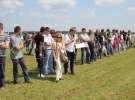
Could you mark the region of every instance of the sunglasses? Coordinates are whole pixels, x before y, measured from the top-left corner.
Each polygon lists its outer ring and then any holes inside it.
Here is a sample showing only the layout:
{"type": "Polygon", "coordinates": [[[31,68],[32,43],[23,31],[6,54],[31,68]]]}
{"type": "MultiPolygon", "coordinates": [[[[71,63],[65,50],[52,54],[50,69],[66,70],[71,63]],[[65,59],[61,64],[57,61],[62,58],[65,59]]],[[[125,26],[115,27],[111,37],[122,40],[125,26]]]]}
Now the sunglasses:
{"type": "Polygon", "coordinates": [[[56,38],[63,38],[61,37],[53,37],[56,38]]]}

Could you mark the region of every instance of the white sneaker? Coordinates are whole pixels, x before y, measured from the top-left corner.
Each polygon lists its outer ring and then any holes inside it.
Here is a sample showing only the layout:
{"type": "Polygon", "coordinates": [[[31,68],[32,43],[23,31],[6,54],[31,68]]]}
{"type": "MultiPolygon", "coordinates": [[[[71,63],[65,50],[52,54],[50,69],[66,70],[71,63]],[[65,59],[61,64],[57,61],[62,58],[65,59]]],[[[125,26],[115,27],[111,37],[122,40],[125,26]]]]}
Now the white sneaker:
{"type": "Polygon", "coordinates": [[[41,78],[45,78],[45,75],[41,74],[41,78]]]}
{"type": "Polygon", "coordinates": [[[38,77],[41,78],[45,78],[45,75],[41,74],[38,74],[38,77]]]}

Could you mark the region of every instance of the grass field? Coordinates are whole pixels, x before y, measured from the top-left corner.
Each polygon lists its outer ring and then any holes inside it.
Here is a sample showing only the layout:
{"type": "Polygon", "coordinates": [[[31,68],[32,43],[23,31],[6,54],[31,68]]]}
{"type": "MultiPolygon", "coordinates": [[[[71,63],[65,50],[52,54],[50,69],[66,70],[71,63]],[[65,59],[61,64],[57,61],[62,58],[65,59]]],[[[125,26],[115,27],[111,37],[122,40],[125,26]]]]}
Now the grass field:
{"type": "MultiPolygon", "coordinates": [[[[108,57],[98,61],[90,64],[90,65],[84,64],[86,65],[76,65],[76,73],[74,76],[70,75],[64,75],[64,80],[60,81],[59,83],[55,83],[55,77],[54,75],[47,77],[49,78],[42,79],[38,79],[37,77],[37,73],[35,60],[34,56],[29,56],[25,57],[25,61],[26,61],[31,78],[33,83],[31,84],[25,84],[22,75],[22,71],[20,71],[20,75],[19,80],[21,83],[18,85],[14,85],[11,83],[12,79],[12,67],[10,59],[9,61],[9,56],[7,56],[6,79],[6,86],[4,90],[0,91],[0,100],[135,100],[135,50],[134,48],[120,54],[116,54],[112,57],[108,57]]],[[[78,58],[79,60],[79,55],[78,58]]]]}

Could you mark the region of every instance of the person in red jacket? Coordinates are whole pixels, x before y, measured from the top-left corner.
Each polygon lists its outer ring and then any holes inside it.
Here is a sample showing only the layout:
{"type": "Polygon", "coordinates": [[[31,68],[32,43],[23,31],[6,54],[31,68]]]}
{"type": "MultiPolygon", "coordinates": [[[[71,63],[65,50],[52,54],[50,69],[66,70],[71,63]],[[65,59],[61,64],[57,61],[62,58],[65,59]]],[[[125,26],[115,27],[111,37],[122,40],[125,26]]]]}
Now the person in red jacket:
{"type": "Polygon", "coordinates": [[[114,32],[114,36],[113,47],[115,53],[117,51],[118,43],[118,36],[116,31],[114,29],[113,34],[114,32]]]}

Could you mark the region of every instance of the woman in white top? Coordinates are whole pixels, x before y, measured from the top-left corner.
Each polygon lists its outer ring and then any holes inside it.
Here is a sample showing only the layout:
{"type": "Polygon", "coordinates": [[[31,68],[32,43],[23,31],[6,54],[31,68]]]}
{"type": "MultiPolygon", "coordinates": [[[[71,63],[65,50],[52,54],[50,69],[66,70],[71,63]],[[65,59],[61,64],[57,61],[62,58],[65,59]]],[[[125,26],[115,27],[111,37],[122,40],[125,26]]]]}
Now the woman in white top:
{"type": "Polygon", "coordinates": [[[71,28],[68,34],[66,34],[64,38],[65,42],[66,49],[69,62],[64,64],[64,70],[66,75],[68,72],[68,67],[70,67],[71,74],[74,74],[74,67],[75,53],[75,44],[77,39],[76,30],[73,28],[71,28]]]}
{"type": "Polygon", "coordinates": [[[54,60],[56,64],[55,68],[56,76],[56,82],[57,82],[62,79],[62,68],[61,61],[60,57],[62,53],[61,53],[64,47],[62,33],[56,33],[55,41],[56,41],[53,45],[53,52],[54,60]]]}

